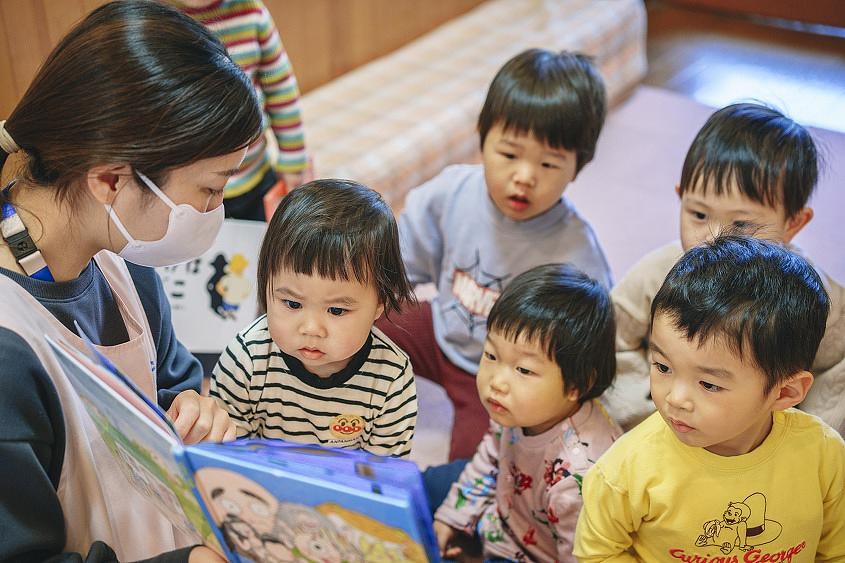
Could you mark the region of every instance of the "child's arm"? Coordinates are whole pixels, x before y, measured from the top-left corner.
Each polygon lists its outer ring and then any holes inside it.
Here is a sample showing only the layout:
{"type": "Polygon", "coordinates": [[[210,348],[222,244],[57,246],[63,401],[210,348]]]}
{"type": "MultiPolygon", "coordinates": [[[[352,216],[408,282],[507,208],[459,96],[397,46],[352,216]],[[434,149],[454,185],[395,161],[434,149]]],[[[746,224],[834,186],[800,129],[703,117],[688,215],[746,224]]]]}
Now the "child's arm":
{"type": "Polygon", "coordinates": [[[616,378],[614,384],[602,397],[602,402],[606,405],[610,415],[625,429],[629,429],[639,423],[656,409],[649,397],[649,377],[650,365],[647,353],[647,341],[649,326],[651,303],[665,276],[681,251],[680,246],[672,244],[651,253],[634,265],[611,291],[616,325],[616,378]]]}
{"type": "Polygon", "coordinates": [[[635,557],[627,551],[632,546],[632,535],[636,532],[629,500],[627,494],[608,483],[598,467],[594,466],[588,472],[583,482],[582,490],[583,494],[582,500],[583,504],[577,523],[574,546],[572,552],[581,563],[597,563],[601,562],[628,563],[638,561],[635,557]]]}
{"type": "Polygon", "coordinates": [[[827,485],[827,489],[823,502],[823,516],[822,531],[817,550],[815,561],[832,562],[840,562],[845,561],[845,446],[841,437],[828,430],[829,434],[824,448],[825,454],[824,473],[819,480],[827,485]]]}
{"type": "Polygon", "coordinates": [[[655,408],[649,397],[650,389],[649,378],[650,364],[647,353],[646,342],[648,331],[648,322],[633,316],[614,299],[614,312],[616,323],[616,372],[614,384],[603,395],[602,402],[606,405],[610,415],[624,428],[630,429],[651,414],[655,408]]]}
{"type": "Polygon", "coordinates": [[[250,385],[253,368],[252,359],[249,355],[241,335],[239,333],[222,354],[214,368],[211,379],[209,395],[215,399],[221,407],[227,411],[237,427],[237,438],[258,436],[258,424],[253,415],[254,407],[250,398],[250,385]]]}
{"type": "Polygon", "coordinates": [[[455,541],[457,533],[456,529],[438,520],[434,520],[433,526],[438,545],[441,555],[444,559],[455,559],[459,558],[462,552],[462,548],[455,541]]]}
{"type": "Polygon", "coordinates": [[[502,428],[491,422],[491,427],[480,443],[472,460],[466,465],[457,482],[453,483],[448,495],[435,514],[435,519],[455,529],[470,535],[474,534],[477,522],[495,500],[498,473],[499,443],[502,428]]]}
{"type": "Polygon", "coordinates": [[[648,333],[652,300],[661,286],[666,275],[677,260],[683,253],[681,247],[676,243],[671,243],[648,254],[634,265],[611,291],[611,296],[614,306],[617,327],[616,352],[638,351],[644,353],[648,333]]]}
{"type": "MultiPolygon", "coordinates": [[[[845,409],[842,405],[842,398],[845,394],[845,357],[841,357],[839,362],[827,369],[819,369],[814,365],[812,370],[814,378],[813,384],[805,399],[800,406],[801,410],[817,416],[845,437],[845,409]]],[[[840,347],[845,343],[845,331],[841,335],[840,347]]],[[[825,338],[829,335],[826,331],[825,338]]],[[[817,361],[820,355],[816,355],[817,361]]],[[[845,324],[845,317],[842,322],[845,324]]]]}
{"type": "Polygon", "coordinates": [[[845,437],[845,410],[842,406],[842,398],[845,394],[845,288],[819,270],[819,274],[823,277],[830,300],[831,306],[825,333],[820,343],[812,368],[814,382],[800,408],[819,417],[845,437]]]}
{"type": "Polygon", "coordinates": [[[446,192],[443,188],[449,179],[448,169],[435,178],[409,192],[399,222],[401,251],[408,278],[412,284],[437,283],[440,277],[443,254],[443,234],[441,228],[441,220],[446,202],[446,192]]]}
{"type": "Polygon", "coordinates": [[[288,175],[301,176],[306,166],[306,157],[298,86],[294,72],[275,25],[267,8],[262,5],[258,34],[260,53],[257,74],[259,85],[265,96],[265,109],[269,118],[269,124],[278,144],[280,154],[275,168],[285,179],[291,189],[299,185],[299,181],[290,182],[288,175]]]}
{"type": "Polygon", "coordinates": [[[394,380],[388,389],[386,398],[381,411],[372,424],[372,431],[364,449],[378,455],[406,458],[410,455],[413,436],[415,428],[417,415],[417,401],[415,381],[413,371],[409,360],[405,359],[405,365],[401,375],[394,380]]]}

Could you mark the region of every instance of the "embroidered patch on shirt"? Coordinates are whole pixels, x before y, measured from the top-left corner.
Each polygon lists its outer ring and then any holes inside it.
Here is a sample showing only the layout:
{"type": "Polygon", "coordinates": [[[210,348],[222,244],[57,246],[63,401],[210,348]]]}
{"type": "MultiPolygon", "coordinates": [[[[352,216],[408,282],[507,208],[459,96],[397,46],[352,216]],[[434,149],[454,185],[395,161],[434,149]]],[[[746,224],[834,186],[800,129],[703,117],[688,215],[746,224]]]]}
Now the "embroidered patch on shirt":
{"type": "Polygon", "coordinates": [[[332,421],[330,427],[332,435],[338,438],[345,439],[357,438],[363,431],[364,427],[364,421],[359,415],[350,415],[342,414],[335,417],[332,421]]]}

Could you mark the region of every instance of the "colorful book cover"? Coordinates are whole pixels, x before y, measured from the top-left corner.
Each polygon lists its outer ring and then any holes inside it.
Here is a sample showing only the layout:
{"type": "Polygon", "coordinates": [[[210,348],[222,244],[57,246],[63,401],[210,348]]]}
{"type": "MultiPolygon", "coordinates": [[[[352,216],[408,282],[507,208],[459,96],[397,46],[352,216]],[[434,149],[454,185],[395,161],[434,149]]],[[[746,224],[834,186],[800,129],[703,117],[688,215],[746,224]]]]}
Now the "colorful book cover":
{"type": "Polygon", "coordinates": [[[235,562],[304,563],[426,562],[440,560],[419,472],[412,462],[376,456],[362,451],[337,450],[272,440],[242,440],[221,444],[183,445],[162,410],[137,390],[92,347],[90,356],[48,338],[67,376],[76,389],[107,446],[118,461],[129,483],[152,500],[176,527],[235,562]]]}

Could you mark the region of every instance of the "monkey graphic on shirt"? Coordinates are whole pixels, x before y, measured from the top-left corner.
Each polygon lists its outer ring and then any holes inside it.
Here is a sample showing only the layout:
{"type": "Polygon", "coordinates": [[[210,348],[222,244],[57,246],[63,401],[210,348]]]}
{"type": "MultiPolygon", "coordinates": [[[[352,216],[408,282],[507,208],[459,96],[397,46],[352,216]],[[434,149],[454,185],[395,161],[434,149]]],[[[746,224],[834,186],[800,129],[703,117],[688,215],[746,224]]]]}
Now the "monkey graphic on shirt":
{"type": "Polygon", "coordinates": [[[760,492],[749,495],[742,502],[729,502],[721,518],[708,521],[703,524],[703,533],[698,536],[694,544],[699,547],[708,546],[718,546],[723,554],[728,554],[736,548],[742,551],[748,551],[757,546],[772,542],[779,537],[782,527],[780,523],[766,518],[766,497],[760,492]]]}

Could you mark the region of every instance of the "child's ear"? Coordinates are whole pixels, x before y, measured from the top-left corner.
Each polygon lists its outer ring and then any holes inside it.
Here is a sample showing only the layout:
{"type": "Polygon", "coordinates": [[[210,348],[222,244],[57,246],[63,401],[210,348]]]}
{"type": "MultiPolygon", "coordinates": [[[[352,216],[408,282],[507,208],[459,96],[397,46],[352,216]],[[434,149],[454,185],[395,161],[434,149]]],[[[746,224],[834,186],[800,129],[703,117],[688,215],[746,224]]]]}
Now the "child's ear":
{"type": "Polygon", "coordinates": [[[815,377],[808,371],[800,371],[793,375],[788,379],[780,384],[776,390],[777,396],[772,408],[775,410],[783,410],[798,405],[803,401],[812,385],[815,377]]]}
{"type": "Polygon", "coordinates": [[[384,312],[385,308],[384,304],[380,302],[376,310],[375,317],[373,321],[374,322],[380,318],[384,312]]]}
{"type": "Polygon", "coordinates": [[[801,230],[805,226],[811,221],[814,215],[812,208],[808,207],[804,207],[786,221],[786,230],[784,234],[784,243],[788,244],[801,230]]]}
{"type": "Polygon", "coordinates": [[[680,186],[681,185],[677,184],[675,186],[675,192],[680,199],[681,197],[681,191],[680,186]]]}

